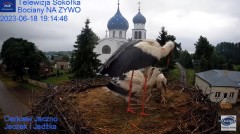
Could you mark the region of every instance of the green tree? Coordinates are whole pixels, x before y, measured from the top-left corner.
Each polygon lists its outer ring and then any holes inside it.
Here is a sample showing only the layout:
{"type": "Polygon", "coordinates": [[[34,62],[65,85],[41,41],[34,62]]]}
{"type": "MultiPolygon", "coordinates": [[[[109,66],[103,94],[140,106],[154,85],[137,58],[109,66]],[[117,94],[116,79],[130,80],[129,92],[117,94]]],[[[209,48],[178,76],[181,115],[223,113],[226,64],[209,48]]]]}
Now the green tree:
{"type": "Polygon", "coordinates": [[[196,43],[194,44],[196,49],[194,56],[195,63],[199,64],[200,65],[200,69],[201,71],[205,71],[211,69],[211,56],[213,52],[214,48],[209,42],[206,37],[204,37],[200,36],[200,37],[196,43]]]}
{"type": "Polygon", "coordinates": [[[99,66],[101,65],[100,62],[97,58],[99,55],[94,52],[93,51],[93,50],[99,39],[89,26],[90,21],[88,18],[85,23],[85,28],[82,29],[81,34],[77,36],[76,46],[75,44],[74,47],[77,50],[74,50],[71,60],[73,75],[74,78],[85,78],[92,77],[96,76],[96,72],[99,66]]]}
{"type": "MultiPolygon", "coordinates": [[[[168,34],[166,30],[165,31],[165,27],[162,27],[160,33],[159,31],[159,35],[157,39],[156,39],[160,44],[162,47],[169,39],[168,38],[168,34]]],[[[175,38],[174,36],[174,40],[175,42],[175,38]]]]}
{"type": "Polygon", "coordinates": [[[68,55],[63,55],[63,60],[65,61],[69,61],[70,59],[68,55]]]}
{"type": "Polygon", "coordinates": [[[178,61],[180,64],[181,62],[181,66],[182,65],[186,68],[192,68],[193,66],[192,60],[192,56],[187,52],[189,51],[184,50],[186,51],[181,51],[180,54],[178,61]]]}
{"type": "Polygon", "coordinates": [[[211,67],[214,69],[227,69],[222,66],[224,65],[226,61],[224,56],[217,53],[216,50],[217,49],[214,49],[212,55],[211,54],[211,59],[212,63],[211,61],[211,67]]]}
{"type": "MultiPolygon", "coordinates": [[[[176,43],[175,41],[176,39],[177,38],[173,35],[168,35],[168,33],[165,29],[165,27],[162,27],[160,33],[159,31],[159,35],[156,40],[158,41],[161,46],[165,45],[166,42],[171,40],[171,41],[175,42],[175,48],[174,47],[173,53],[170,58],[170,65],[168,65],[172,68],[174,65],[176,61],[176,59],[178,59],[180,54],[181,48],[181,43],[176,43]]],[[[161,59],[155,66],[162,67],[166,67],[167,61],[167,57],[165,57],[161,59]]]]}
{"type": "Polygon", "coordinates": [[[216,49],[217,54],[220,55],[224,56],[228,61],[229,59],[229,64],[230,62],[230,61],[234,64],[240,64],[240,54],[239,56],[240,48],[240,42],[238,43],[224,42],[220,42],[222,43],[217,44],[216,49]]]}
{"type": "Polygon", "coordinates": [[[34,43],[28,41],[21,38],[9,38],[4,42],[2,46],[1,57],[3,59],[3,63],[7,66],[7,70],[9,71],[14,70],[17,77],[18,78],[19,76],[22,80],[22,76],[24,75],[24,68],[29,68],[29,74],[31,78],[39,75],[39,71],[40,63],[43,62],[47,62],[47,59],[43,52],[37,49],[34,43]]]}

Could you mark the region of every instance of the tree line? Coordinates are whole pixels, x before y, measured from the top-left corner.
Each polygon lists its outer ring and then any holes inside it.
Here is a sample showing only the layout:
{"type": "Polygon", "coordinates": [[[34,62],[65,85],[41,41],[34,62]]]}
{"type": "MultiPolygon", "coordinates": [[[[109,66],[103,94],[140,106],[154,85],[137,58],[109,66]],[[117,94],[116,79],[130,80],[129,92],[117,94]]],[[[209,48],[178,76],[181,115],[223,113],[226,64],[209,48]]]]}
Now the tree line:
{"type": "MultiPolygon", "coordinates": [[[[170,40],[174,41],[176,48],[175,46],[173,57],[171,58],[171,62],[170,64],[172,68],[173,66],[176,61],[183,65],[186,68],[191,68],[195,69],[196,72],[204,71],[212,69],[220,69],[233,70],[233,64],[240,65],[240,42],[236,43],[226,42],[222,42],[214,46],[210,43],[206,37],[200,36],[196,43],[192,44],[195,46],[195,53],[191,54],[187,51],[181,49],[181,43],[176,43],[176,37],[173,35],[169,35],[167,31],[166,32],[165,27],[162,27],[156,40],[162,45],[163,45],[169,40],[170,40]]],[[[157,66],[162,67],[166,66],[166,58],[163,58],[158,64],[157,62],[157,66]]],[[[240,67],[238,70],[240,71],[240,67]]]]}
{"type": "Polygon", "coordinates": [[[239,65],[240,63],[240,42],[236,43],[226,42],[222,42],[218,44],[217,44],[216,48],[214,49],[216,49],[216,53],[223,56],[227,62],[231,62],[230,63],[239,65]]]}
{"type": "Polygon", "coordinates": [[[196,50],[193,56],[193,58],[195,70],[200,71],[204,71],[212,69],[220,69],[233,70],[233,64],[235,64],[239,65],[240,63],[239,57],[238,53],[240,52],[240,43],[220,42],[222,43],[217,44],[216,47],[209,43],[209,42],[206,37],[200,36],[200,37],[196,43],[194,44],[196,48],[196,50]]]}
{"type": "MultiPolygon", "coordinates": [[[[173,68],[176,61],[180,62],[185,68],[193,68],[197,71],[203,71],[211,69],[226,69],[233,70],[232,64],[240,64],[240,55],[238,54],[240,51],[240,43],[221,42],[215,47],[208,41],[206,37],[201,36],[195,44],[196,52],[192,54],[185,50],[183,51],[181,47],[181,43],[176,43],[176,37],[170,34],[166,31],[165,27],[162,27],[159,33],[159,35],[156,39],[162,47],[168,40],[174,41],[176,46],[171,57],[170,68],[173,68]]],[[[7,70],[14,70],[17,77],[22,77],[27,72],[23,71],[27,69],[30,77],[39,76],[39,68],[41,62],[49,62],[43,52],[36,47],[34,43],[28,41],[21,38],[8,38],[3,44],[1,54],[1,58],[3,62],[7,67],[7,70]]],[[[99,59],[96,57],[100,56],[93,51],[99,40],[99,38],[93,31],[89,26],[91,20],[87,19],[85,23],[85,27],[82,28],[81,33],[77,37],[72,54],[70,61],[72,71],[73,75],[73,78],[82,78],[95,77],[98,70],[98,68],[101,64],[99,59]]],[[[154,66],[162,67],[166,67],[167,62],[167,58],[163,58],[154,66]]]]}
{"type": "MultiPolygon", "coordinates": [[[[20,38],[9,38],[3,43],[2,48],[0,55],[4,65],[6,65],[6,71],[14,71],[17,80],[23,81],[23,75],[29,75],[33,79],[40,79],[40,64],[42,63],[50,65],[49,61],[43,52],[37,48],[35,44],[24,39],[20,38]]],[[[74,48],[70,61],[72,69],[73,78],[82,78],[95,77],[98,68],[101,64],[99,59],[97,59],[98,55],[93,50],[99,39],[98,37],[92,30],[89,26],[90,21],[88,18],[85,23],[85,27],[81,31],[81,33],[77,36],[76,45],[74,45],[75,50],[74,48]]]]}
{"type": "Polygon", "coordinates": [[[39,74],[40,64],[43,62],[48,63],[48,61],[46,57],[42,51],[38,49],[34,43],[28,41],[21,38],[14,38],[12,37],[3,42],[1,53],[1,58],[6,66],[6,71],[14,71],[16,75],[16,79],[20,81],[23,81],[23,76],[27,74],[28,76],[29,74],[30,78],[35,78],[39,76],[39,74]]]}

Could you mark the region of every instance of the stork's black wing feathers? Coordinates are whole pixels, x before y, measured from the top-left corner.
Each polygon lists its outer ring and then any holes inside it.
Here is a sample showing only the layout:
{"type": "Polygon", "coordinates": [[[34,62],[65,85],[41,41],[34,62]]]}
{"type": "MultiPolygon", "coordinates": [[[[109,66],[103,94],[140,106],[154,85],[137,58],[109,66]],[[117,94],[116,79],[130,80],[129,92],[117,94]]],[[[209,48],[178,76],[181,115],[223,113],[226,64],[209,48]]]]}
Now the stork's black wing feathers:
{"type": "MultiPolygon", "coordinates": [[[[123,96],[128,96],[129,92],[129,91],[123,88],[118,84],[116,83],[111,82],[107,84],[106,87],[112,91],[119,94],[123,96]]],[[[134,92],[130,95],[135,96],[133,95],[137,92],[134,92]]]]}
{"type": "Polygon", "coordinates": [[[119,87],[121,86],[117,84],[110,82],[112,83],[109,83],[105,86],[112,91],[113,91],[121,95],[126,96],[127,96],[129,91],[121,87],[119,87]]]}
{"type": "Polygon", "coordinates": [[[125,49],[126,50],[119,50],[119,52],[114,55],[104,64],[100,73],[103,74],[109,74],[109,76],[114,77],[118,77],[124,73],[125,73],[131,70],[135,70],[146,67],[152,65],[157,62],[157,58],[151,55],[144,52],[139,48],[138,48],[133,45],[137,43],[135,41],[133,44],[129,44],[125,49]]]}
{"type": "Polygon", "coordinates": [[[121,53],[126,50],[127,50],[127,48],[132,46],[136,44],[142,40],[137,40],[139,41],[132,41],[125,43],[124,44],[120,46],[120,48],[113,53],[111,57],[110,56],[106,62],[105,60],[105,63],[101,66],[100,71],[99,69],[100,74],[106,74],[105,69],[109,67],[112,62],[117,58],[118,58],[121,53]]]}

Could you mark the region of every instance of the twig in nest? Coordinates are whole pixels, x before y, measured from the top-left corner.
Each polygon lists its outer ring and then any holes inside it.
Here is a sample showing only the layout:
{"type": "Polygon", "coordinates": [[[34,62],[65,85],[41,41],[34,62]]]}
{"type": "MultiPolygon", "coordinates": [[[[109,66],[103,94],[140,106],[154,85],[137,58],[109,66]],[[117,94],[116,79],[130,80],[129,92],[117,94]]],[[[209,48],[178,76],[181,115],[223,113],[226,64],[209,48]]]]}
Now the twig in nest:
{"type": "Polygon", "coordinates": [[[177,126],[178,129],[182,132],[183,132],[181,128],[182,127],[177,126]]]}
{"type": "Polygon", "coordinates": [[[128,123],[134,128],[138,128],[136,125],[131,122],[128,123]]]}
{"type": "Polygon", "coordinates": [[[194,134],[199,128],[199,126],[197,126],[192,132],[192,134],[194,134]]]}
{"type": "Polygon", "coordinates": [[[64,118],[64,120],[67,125],[69,129],[72,134],[76,134],[75,133],[73,129],[68,122],[66,118],[58,108],[56,105],[56,103],[52,100],[51,100],[54,104],[54,106],[58,111],[62,118],[63,120],[64,118]]]}

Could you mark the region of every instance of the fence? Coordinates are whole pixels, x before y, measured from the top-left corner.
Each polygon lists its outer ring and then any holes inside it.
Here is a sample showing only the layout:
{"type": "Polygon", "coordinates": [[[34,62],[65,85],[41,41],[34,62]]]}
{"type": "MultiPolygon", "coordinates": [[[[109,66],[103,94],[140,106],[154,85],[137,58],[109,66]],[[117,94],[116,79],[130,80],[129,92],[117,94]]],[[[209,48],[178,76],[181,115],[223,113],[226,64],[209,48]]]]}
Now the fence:
{"type": "Polygon", "coordinates": [[[27,82],[36,86],[38,86],[45,89],[48,87],[47,84],[42,82],[30,79],[26,80],[29,81],[27,82]]]}

